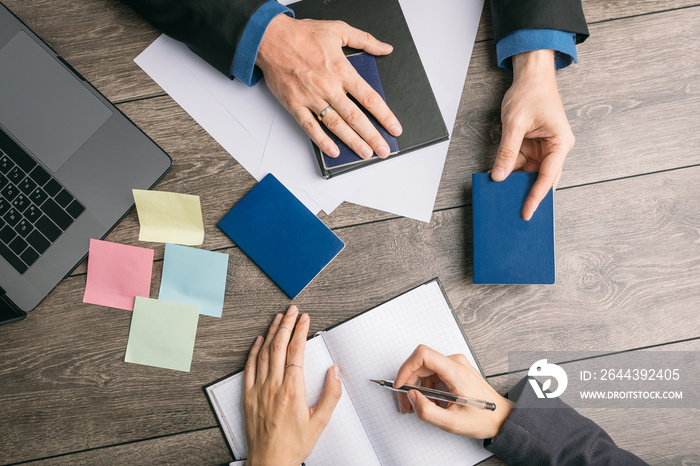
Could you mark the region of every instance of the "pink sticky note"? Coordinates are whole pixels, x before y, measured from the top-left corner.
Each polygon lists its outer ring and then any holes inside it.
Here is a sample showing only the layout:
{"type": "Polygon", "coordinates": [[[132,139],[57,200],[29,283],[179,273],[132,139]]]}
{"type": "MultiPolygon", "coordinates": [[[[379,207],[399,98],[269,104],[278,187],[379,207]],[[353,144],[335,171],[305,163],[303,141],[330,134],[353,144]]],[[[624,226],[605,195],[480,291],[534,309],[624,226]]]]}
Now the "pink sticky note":
{"type": "Polygon", "coordinates": [[[150,249],[119,244],[95,239],[91,239],[90,244],[86,287],[83,302],[95,304],[133,311],[135,296],[149,297],[150,291],[154,251],[150,249]]]}

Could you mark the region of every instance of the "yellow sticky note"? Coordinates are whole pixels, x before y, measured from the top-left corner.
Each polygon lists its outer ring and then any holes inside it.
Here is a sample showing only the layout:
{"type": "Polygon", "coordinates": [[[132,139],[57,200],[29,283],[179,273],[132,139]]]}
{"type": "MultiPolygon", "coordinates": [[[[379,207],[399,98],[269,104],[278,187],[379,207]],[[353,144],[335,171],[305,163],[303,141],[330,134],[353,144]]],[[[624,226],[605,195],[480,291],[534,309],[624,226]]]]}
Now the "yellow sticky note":
{"type": "Polygon", "coordinates": [[[152,242],[171,243],[186,245],[202,245],[204,237],[204,230],[199,196],[159,191],[142,190],[132,189],[140,224],[139,240],[152,242]]]}

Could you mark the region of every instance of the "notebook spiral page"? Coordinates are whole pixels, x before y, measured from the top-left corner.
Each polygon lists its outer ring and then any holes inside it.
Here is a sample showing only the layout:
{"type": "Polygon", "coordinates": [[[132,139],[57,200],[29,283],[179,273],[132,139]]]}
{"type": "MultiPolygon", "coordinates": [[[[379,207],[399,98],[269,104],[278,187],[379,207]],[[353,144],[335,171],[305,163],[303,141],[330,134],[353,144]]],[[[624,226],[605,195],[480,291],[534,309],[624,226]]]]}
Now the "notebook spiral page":
{"type": "MultiPolygon", "coordinates": [[[[333,413],[330,421],[309,457],[305,462],[308,466],[323,465],[365,465],[378,466],[379,462],[344,386],[343,394],[333,413]]],[[[223,431],[236,459],[245,459],[247,455],[247,446],[245,436],[243,402],[244,387],[243,380],[243,371],[206,388],[223,431]]],[[[321,336],[308,340],[305,353],[304,369],[307,403],[313,407],[320,398],[325,382],[327,370],[334,364],[321,336]]]]}
{"type": "Polygon", "coordinates": [[[399,368],[419,344],[423,343],[446,355],[458,353],[464,354],[474,366],[478,368],[474,358],[438,282],[433,280],[404,294],[326,332],[324,338],[335,363],[339,365],[345,385],[382,465],[467,465],[477,463],[492,455],[483,447],[483,441],[470,439],[446,432],[422,421],[414,414],[400,415],[396,393],[371,383],[369,379],[394,379],[399,368]]]}

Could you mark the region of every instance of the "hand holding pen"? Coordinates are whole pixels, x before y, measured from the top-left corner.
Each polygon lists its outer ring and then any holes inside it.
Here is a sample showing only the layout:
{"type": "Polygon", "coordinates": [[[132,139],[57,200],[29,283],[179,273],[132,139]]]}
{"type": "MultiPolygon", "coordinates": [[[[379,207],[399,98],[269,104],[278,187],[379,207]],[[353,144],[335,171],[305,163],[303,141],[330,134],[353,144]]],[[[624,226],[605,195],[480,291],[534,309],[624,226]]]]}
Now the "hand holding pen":
{"type": "Polygon", "coordinates": [[[450,403],[454,403],[466,406],[470,406],[475,408],[495,411],[496,407],[495,403],[470,398],[460,394],[452,394],[452,393],[425,387],[410,385],[405,385],[397,387],[394,386],[394,381],[380,380],[370,379],[370,381],[384,388],[401,393],[407,393],[412,390],[419,392],[427,398],[434,400],[442,401],[450,403]]]}
{"type": "Polygon", "coordinates": [[[394,389],[398,389],[398,395],[401,412],[405,415],[412,408],[420,419],[437,426],[446,431],[470,437],[483,439],[495,437],[512,409],[507,399],[499,395],[473,366],[464,355],[459,354],[446,356],[424,345],[419,345],[398,371],[393,384],[394,389]],[[492,410],[484,409],[487,405],[482,404],[475,406],[454,401],[446,408],[442,408],[418,390],[410,389],[406,392],[399,388],[407,385],[422,386],[418,388],[432,390],[438,381],[443,382],[449,390],[451,396],[468,393],[473,400],[487,400],[496,407],[492,410]]]}

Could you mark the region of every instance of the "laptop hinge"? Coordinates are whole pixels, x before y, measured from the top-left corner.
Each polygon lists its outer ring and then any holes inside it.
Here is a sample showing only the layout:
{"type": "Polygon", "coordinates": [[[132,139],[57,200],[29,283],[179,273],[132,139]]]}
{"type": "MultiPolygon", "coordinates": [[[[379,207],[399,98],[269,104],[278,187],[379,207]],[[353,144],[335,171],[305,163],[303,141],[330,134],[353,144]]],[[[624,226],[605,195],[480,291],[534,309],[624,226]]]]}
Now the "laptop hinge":
{"type": "Polygon", "coordinates": [[[26,317],[26,313],[17,307],[7,295],[4,289],[0,286],[0,325],[6,324],[24,319],[26,317]]]}

